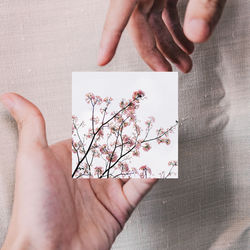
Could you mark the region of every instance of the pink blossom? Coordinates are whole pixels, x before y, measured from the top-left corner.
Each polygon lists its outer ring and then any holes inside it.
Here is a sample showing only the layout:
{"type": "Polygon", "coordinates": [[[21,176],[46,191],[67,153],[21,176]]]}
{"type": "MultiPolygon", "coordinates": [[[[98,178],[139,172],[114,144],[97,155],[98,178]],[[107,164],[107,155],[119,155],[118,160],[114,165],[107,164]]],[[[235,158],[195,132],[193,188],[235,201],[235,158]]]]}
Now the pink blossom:
{"type": "Polygon", "coordinates": [[[131,121],[135,121],[136,119],[136,117],[134,113],[129,113],[130,122],[131,121]]]}
{"type": "Polygon", "coordinates": [[[95,124],[98,124],[99,122],[99,118],[97,117],[92,117],[91,116],[90,121],[94,121],[95,124]]]}
{"type": "Polygon", "coordinates": [[[149,120],[148,119],[145,123],[149,129],[150,128],[152,127],[154,122],[155,122],[155,119],[152,115],[151,117],[150,115],[149,120]]]}
{"type": "Polygon", "coordinates": [[[129,172],[129,167],[127,163],[119,163],[118,165],[121,170],[122,173],[126,173],[129,172]]]}
{"type": "Polygon", "coordinates": [[[99,148],[101,153],[103,154],[107,154],[108,153],[107,146],[106,144],[102,144],[104,145],[100,146],[100,148],[99,148]]]}
{"type": "Polygon", "coordinates": [[[133,114],[138,107],[140,106],[133,101],[130,101],[126,110],[126,113],[130,114],[128,113],[133,114]]]}
{"type": "Polygon", "coordinates": [[[151,147],[149,143],[147,143],[143,146],[143,150],[147,152],[148,151],[152,148],[151,147]]]}
{"type": "Polygon", "coordinates": [[[72,115],[72,119],[75,123],[76,122],[78,121],[78,117],[74,115],[72,115]]]}
{"type": "Polygon", "coordinates": [[[134,168],[131,168],[133,173],[135,174],[139,174],[138,173],[137,169],[133,167],[134,168]]]}
{"type": "Polygon", "coordinates": [[[151,121],[149,120],[148,120],[144,123],[149,127],[151,125],[151,121]]]}
{"type": "Polygon", "coordinates": [[[99,136],[103,138],[104,135],[103,130],[104,129],[100,129],[97,134],[99,136]]]}
{"type": "Polygon", "coordinates": [[[105,111],[106,113],[107,114],[106,110],[107,112],[107,108],[100,108],[100,112],[102,115],[105,111]]]}
{"type": "Polygon", "coordinates": [[[146,95],[145,94],[142,90],[137,90],[139,91],[135,91],[132,96],[133,100],[137,100],[142,98],[146,95]]]}
{"type": "Polygon", "coordinates": [[[88,133],[86,136],[87,138],[91,138],[93,136],[93,132],[91,128],[90,130],[89,128],[88,133]]]}
{"type": "Polygon", "coordinates": [[[113,154],[113,156],[111,152],[107,157],[106,155],[106,159],[109,161],[114,162],[118,159],[118,157],[116,153],[113,154]]]}
{"type": "Polygon", "coordinates": [[[123,107],[127,106],[127,104],[125,100],[123,98],[119,105],[120,107],[121,108],[125,108],[123,107]]]}
{"type": "Polygon", "coordinates": [[[100,96],[96,96],[95,99],[95,104],[96,104],[100,105],[102,102],[102,98],[100,96]]]}
{"type": "Polygon", "coordinates": [[[141,146],[141,141],[138,141],[135,148],[138,150],[141,146]]]}
{"type": "Polygon", "coordinates": [[[136,131],[136,132],[139,136],[141,132],[141,128],[136,124],[135,123],[134,127],[136,131]]]}
{"type": "Polygon", "coordinates": [[[159,128],[161,129],[156,130],[157,134],[160,135],[164,134],[165,132],[163,128],[159,128]]]}
{"type": "Polygon", "coordinates": [[[92,93],[87,93],[85,96],[87,97],[85,99],[87,103],[90,103],[93,98],[94,98],[94,94],[92,93]]]}
{"type": "Polygon", "coordinates": [[[92,103],[94,106],[95,104],[100,105],[102,102],[102,98],[100,96],[96,96],[92,93],[88,93],[85,95],[86,97],[85,99],[87,103],[92,103]]]}
{"type": "Polygon", "coordinates": [[[99,166],[98,166],[94,168],[95,170],[95,174],[99,176],[103,173],[103,168],[99,166]]]}
{"type": "Polygon", "coordinates": [[[164,143],[166,141],[164,139],[160,138],[158,138],[157,141],[158,144],[164,143]]]}
{"type": "Polygon", "coordinates": [[[110,103],[113,99],[110,97],[105,97],[103,100],[105,103],[110,104],[110,103]]]}
{"type": "Polygon", "coordinates": [[[116,134],[117,128],[115,126],[111,126],[113,127],[110,127],[110,132],[114,134],[115,132],[116,134]]]}
{"type": "Polygon", "coordinates": [[[177,161],[173,160],[171,161],[169,161],[168,164],[170,166],[177,166],[178,165],[177,161]]]}
{"type": "Polygon", "coordinates": [[[171,141],[171,140],[167,138],[166,140],[165,138],[165,141],[166,145],[170,145],[171,141]]]}
{"type": "Polygon", "coordinates": [[[138,150],[134,150],[136,151],[133,151],[132,155],[135,156],[139,157],[140,156],[140,152],[138,150]]]}
{"type": "Polygon", "coordinates": [[[145,172],[148,172],[150,175],[152,173],[151,169],[145,165],[142,166],[138,169],[141,170],[145,172]]]}
{"type": "Polygon", "coordinates": [[[132,147],[134,145],[134,141],[129,137],[126,135],[124,135],[123,138],[123,143],[127,145],[128,146],[132,147]]]}
{"type": "Polygon", "coordinates": [[[129,123],[128,122],[124,122],[123,126],[125,127],[129,126],[129,123]]]}

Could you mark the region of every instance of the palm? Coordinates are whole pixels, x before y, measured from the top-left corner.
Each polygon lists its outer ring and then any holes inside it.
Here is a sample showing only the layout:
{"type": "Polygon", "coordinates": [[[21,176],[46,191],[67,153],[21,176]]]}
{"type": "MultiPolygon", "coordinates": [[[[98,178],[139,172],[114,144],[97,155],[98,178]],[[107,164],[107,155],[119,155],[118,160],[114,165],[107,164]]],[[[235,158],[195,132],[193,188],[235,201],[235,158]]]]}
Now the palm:
{"type": "MultiPolygon", "coordinates": [[[[26,186],[25,190],[40,190],[34,194],[27,196],[23,193],[19,194],[24,198],[20,199],[26,208],[28,203],[30,208],[29,217],[35,219],[29,222],[33,231],[33,225],[42,225],[38,228],[34,230],[40,230],[38,235],[44,235],[43,239],[51,238],[53,242],[61,242],[63,238],[68,244],[72,244],[77,247],[85,247],[85,249],[109,249],[115,238],[121,230],[133,209],[134,201],[127,198],[123,191],[123,187],[126,182],[119,179],[106,180],[84,179],[72,180],[71,173],[71,141],[67,140],[58,143],[44,149],[34,152],[28,152],[29,164],[22,165],[26,158],[24,154],[18,158],[18,163],[17,174],[20,174],[26,186]],[[32,204],[39,204],[38,209],[32,204]],[[37,164],[37,159],[41,159],[37,164]]],[[[149,185],[152,181],[144,179],[144,183],[149,185]]],[[[20,218],[26,218],[25,214],[21,214],[20,218]]]]}
{"type": "Polygon", "coordinates": [[[55,182],[59,183],[64,194],[59,196],[68,207],[69,214],[68,221],[64,219],[65,226],[72,225],[71,233],[79,227],[79,242],[86,242],[86,237],[88,240],[88,247],[91,249],[99,248],[104,249],[108,249],[118,233],[120,232],[132,209],[122,192],[122,187],[124,183],[120,180],[102,180],[88,179],[72,180],[71,173],[71,141],[61,142],[51,147],[53,153],[58,162],[57,169],[63,169],[62,176],[55,177],[55,182]],[[65,183],[61,182],[65,179],[65,183]],[[95,241],[99,238],[99,242],[95,241]],[[64,190],[65,186],[68,189],[64,190]],[[69,194],[66,197],[65,193],[69,194]]]}

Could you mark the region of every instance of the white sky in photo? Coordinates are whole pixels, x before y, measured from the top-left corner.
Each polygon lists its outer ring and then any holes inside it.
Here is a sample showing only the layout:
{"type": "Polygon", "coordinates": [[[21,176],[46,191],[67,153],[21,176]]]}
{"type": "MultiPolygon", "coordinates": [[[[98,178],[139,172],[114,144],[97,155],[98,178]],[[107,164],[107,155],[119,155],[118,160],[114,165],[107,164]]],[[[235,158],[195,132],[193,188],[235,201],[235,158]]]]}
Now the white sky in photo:
{"type": "MultiPolygon", "coordinates": [[[[130,99],[133,92],[140,89],[144,91],[147,98],[141,101],[139,109],[136,111],[137,119],[141,121],[140,126],[145,129],[145,122],[149,116],[154,116],[156,120],[152,128],[151,137],[155,136],[155,130],[161,127],[166,129],[175,124],[175,121],[178,120],[178,72],[156,72],[74,72],[72,75],[72,114],[78,116],[79,120],[84,120],[90,129],[91,106],[85,102],[85,94],[91,92],[104,98],[106,96],[114,98],[113,103],[109,110],[115,111],[119,110],[119,103],[123,98],[130,99]]],[[[178,127],[173,134],[170,134],[171,143],[168,147],[164,144],[159,144],[156,142],[151,142],[152,149],[147,152],[140,150],[140,157],[134,157],[132,160],[134,166],[138,167],[142,165],[146,165],[150,167],[155,175],[164,170],[166,171],[171,168],[167,165],[170,160],[178,160],[178,127]]],[[[171,177],[178,178],[178,171],[177,167],[171,171],[176,174],[171,177]]]]}

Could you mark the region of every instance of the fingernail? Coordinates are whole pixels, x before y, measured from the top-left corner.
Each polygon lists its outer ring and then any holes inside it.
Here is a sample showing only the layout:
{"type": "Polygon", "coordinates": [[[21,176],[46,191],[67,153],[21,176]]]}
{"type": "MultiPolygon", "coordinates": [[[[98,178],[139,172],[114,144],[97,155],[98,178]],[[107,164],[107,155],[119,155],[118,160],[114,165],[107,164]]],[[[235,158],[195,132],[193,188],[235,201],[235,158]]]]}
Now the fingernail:
{"type": "Polygon", "coordinates": [[[0,96],[0,100],[3,105],[10,111],[13,107],[14,106],[14,102],[9,94],[2,94],[4,95],[0,96]]]}
{"type": "Polygon", "coordinates": [[[202,19],[194,19],[190,20],[186,28],[186,33],[188,34],[188,38],[192,41],[197,43],[202,42],[204,42],[209,36],[211,31],[210,28],[209,24],[204,20],[202,19]]]}

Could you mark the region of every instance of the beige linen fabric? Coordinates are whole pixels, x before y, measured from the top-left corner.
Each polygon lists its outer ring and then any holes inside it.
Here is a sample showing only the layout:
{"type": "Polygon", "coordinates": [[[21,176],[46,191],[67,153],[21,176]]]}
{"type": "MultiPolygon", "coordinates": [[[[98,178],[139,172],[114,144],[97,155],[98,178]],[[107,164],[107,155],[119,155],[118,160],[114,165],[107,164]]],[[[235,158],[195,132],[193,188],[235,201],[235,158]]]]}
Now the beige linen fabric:
{"type": "MultiPolygon", "coordinates": [[[[210,41],[203,45],[197,46],[193,55],[194,65],[192,72],[187,75],[180,74],[179,93],[180,146],[179,151],[179,180],[160,181],[144,199],[136,210],[113,246],[114,250],[134,250],[169,249],[173,250],[200,249],[250,249],[250,118],[250,2],[246,0],[229,0],[221,21],[210,41]]],[[[125,32],[115,58],[109,66],[102,68],[96,66],[97,49],[108,1],[94,0],[42,0],[33,1],[29,0],[1,0],[0,5],[0,73],[1,79],[0,92],[13,91],[23,95],[39,106],[47,122],[48,139],[51,143],[71,136],[71,71],[149,71],[139,57],[125,32]]],[[[13,197],[15,162],[17,143],[16,125],[1,105],[0,111],[0,245],[2,244],[8,225],[13,197]]],[[[180,7],[183,13],[184,4],[181,0],[180,7]]]]}

